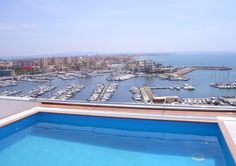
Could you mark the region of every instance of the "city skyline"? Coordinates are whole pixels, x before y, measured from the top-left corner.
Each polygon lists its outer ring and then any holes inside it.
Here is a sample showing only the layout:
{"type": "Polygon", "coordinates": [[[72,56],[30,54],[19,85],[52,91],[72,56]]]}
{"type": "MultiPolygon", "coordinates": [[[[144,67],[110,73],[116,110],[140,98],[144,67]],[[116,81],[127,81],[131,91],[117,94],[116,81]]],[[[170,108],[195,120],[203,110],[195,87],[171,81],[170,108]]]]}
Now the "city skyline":
{"type": "Polygon", "coordinates": [[[105,0],[99,1],[84,1],[44,0],[32,1],[28,0],[22,1],[9,0],[11,1],[0,1],[0,57],[15,56],[47,55],[50,54],[79,52],[86,53],[139,53],[193,51],[235,51],[236,35],[235,31],[236,25],[236,12],[234,9],[236,2],[232,0],[222,1],[202,1],[170,0],[165,2],[152,0],[144,1],[109,1],[105,0]]]}

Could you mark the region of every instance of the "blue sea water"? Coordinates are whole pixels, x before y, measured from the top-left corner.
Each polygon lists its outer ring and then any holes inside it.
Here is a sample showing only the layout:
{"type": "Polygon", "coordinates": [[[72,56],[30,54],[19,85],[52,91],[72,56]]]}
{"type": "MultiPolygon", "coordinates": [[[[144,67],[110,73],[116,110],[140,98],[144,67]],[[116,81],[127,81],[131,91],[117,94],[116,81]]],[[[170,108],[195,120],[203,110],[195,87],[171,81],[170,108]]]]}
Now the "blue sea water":
{"type": "Polygon", "coordinates": [[[204,53],[181,53],[157,55],[158,56],[141,56],[138,58],[143,59],[150,59],[155,60],[165,65],[182,66],[202,66],[200,65],[207,66],[225,66],[233,68],[235,71],[236,67],[236,62],[235,64],[236,57],[236,53],[206,53],[202,52],[204,53]]]}
{"type": "MultiPolygon", "coordinates": [[[[132,102],[132,95],[128,90],[133,86],[141,86],[145,85],[154,86],[173,86],[179,84],[181,85],[185,83],[191,84],[195,87],[195,91],[186,91],[156,90],[152,91],[157,95],[162,96],[176,95],[182,98],[198,98],[209,97],[216,96],[214,97],[227,96],[236,96],[236,89],[226,90],[222,89],[218,89],[208,86],[213,82],[231,82],[236,81],[236,53],[178,53],[176,54],[165,55],[147,56],[141,56],[137,58],[142,59],[151,59],[161,63],[164,65],[181,66],[224,66],[233,68],[229,71],[195,71],[186,75],[190,80],[186,82],[174,81],[162,80],[158,78],[142,77],[137,77],[129,80],[117,82],[119,84],[119,88],[110,101],[113,102],[132,102]]],[[[95,87],[97,83],[107,83],[106,78],[107,74],[102,76],[100,76],[89,78],[78,78],[74,80],[68,81],[62,80],[58,78],[53,80],[49,83],[45,84],[52,84],[57,86],[57,89],[45,94],[41,97],[48,98],[52,97],[55,92],[62,88],[66,85],[72,83],[76,83],[86,85],[85,89],[73,97],[72,100],[79,100],[86,101],[89,97],[95,87]]],[[[39,85],[39,83],[20,82],[20,84],[14,87],[2,88],[1,87],[0,92],[8,89],[20,89],[26,92],[39,85]]]]}

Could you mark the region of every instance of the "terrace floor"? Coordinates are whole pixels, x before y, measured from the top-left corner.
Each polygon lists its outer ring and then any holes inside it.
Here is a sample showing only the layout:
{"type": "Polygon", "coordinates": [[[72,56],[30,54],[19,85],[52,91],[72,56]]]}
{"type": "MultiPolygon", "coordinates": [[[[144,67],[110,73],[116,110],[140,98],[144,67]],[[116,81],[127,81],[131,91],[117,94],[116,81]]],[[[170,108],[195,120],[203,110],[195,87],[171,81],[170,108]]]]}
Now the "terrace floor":
{"type": "Polygon", "coordinates": [[[41,103],[36,102],[32,102],[18,98],[13,98],[15,97],[9,98],[2,98],[4,97],[0,98],[0,119],[2,119],[11,115],[13,115],[20,112],[30,109],[40,104],[41,103]]]}

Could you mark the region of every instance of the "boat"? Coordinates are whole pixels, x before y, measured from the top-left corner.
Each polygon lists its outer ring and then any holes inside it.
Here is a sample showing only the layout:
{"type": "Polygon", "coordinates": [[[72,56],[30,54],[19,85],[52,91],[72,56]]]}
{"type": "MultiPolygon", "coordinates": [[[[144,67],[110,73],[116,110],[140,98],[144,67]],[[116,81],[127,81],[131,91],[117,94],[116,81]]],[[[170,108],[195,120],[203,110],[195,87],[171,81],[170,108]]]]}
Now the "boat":
{"type": "Polygon", "coordinates": [[[183,89],[186,90],[195,90],[195,87],[192,86],[188,84],[184,84],[183,89]]]}

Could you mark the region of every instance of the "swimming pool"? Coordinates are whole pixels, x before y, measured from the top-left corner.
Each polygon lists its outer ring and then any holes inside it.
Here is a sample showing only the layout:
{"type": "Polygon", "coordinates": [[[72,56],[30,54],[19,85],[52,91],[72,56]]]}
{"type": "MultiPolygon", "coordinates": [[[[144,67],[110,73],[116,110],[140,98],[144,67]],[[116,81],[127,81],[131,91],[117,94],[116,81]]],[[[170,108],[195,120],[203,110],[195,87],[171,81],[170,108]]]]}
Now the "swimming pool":
{"type": "Polygon", "coordinates": [[[102,117],[44,113],[38,113],[21,120],[0,128],[0,166],[42,166],[69,166],[67,165],[80,166],[112,166],[177,166],[234,166],[234,162],[225,142],[221,132],[217,124],[213,123],[180,122],[174,121],[166,121],[102,117]]]}

